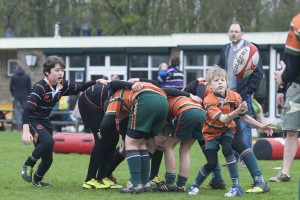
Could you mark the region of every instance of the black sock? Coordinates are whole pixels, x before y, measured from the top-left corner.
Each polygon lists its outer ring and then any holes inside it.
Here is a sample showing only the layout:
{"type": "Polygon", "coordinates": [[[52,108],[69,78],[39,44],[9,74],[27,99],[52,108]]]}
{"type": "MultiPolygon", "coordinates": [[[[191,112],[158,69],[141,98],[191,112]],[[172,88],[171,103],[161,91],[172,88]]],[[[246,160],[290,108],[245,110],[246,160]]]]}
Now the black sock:
{"type": "Polygon", "coordinates": [[[163,151],[159,150],[159,148],[157,148],[157,149],[153,155],[152,156],[151,165],[150,180],[151,180],[156,176],[158,176],[159,170],[163,155],[163,151]]]}
{"type": "Polygon", "coordinates": [[[43,176],[40,176],[35,173],[34,174],[33,179],[35,183],[36,183],[42,180],[43,178],[43,176]]]}
{"type": "Polygon", "coordinates": [[[113,172],[117,167],[125,158],[124,156],[119,153],[119,148],[117,148],[112,161],[107,172],[107,175],[110,176],[111,176],[113,172]]]}
{"type": "Polygon", "coordinates": [[[37,160],[35,159],[31,156],[30,155],[26,161],[25,161],[24,165],[34,167],[35,163],[36,165],[37,160]]]}

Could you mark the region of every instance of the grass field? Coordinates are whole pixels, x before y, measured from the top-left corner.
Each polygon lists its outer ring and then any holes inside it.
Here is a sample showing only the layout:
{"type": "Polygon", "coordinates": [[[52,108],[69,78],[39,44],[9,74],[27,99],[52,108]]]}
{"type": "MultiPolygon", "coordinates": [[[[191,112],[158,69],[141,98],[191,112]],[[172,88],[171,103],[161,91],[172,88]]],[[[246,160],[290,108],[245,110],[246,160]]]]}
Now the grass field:
{"type": "MultiPolygon", "coordinates": [[[[190,196],[186,193],[149,193],[137,195],[121,194],[112,189],[98,190],[86,190],[82,189],[82,184],[85,178],[89,159],[89,155],[69,154],[54,154],[54,161],[50,169],[44,179],[52,183],[54,187],[42,188],[34,187],[30,184],[22,180],[21,175],[21,168],[26,158],[32,151],[34,145],[26,146],[21,143],[21,133],[11,132],[0,132],[0,199],[28,200],[41,199],[61,200],[66,199],[70,200],[85,199],[91,200],[108,199],[129,199],[138,198],[139,200],[150,199],[206,199],[213,200],[224,199],[224,195],[225,191],[219,190],[218,191],[201,189],[199,195],[195,196],[190,196]]],[[[271,193],[261,194],[244,194],[240,199],[259,199],[272,200],[276,199],[285,200],[283,199],[291,200],[298,199],[298,183],[300,171],[300,160],[294,160],[291,175],[293,180],[289,183],[269,183],[271,189],[271,193]]],[[[204,157],[197,144],[194,144],[191,154],[191,168],[188,185],[192,183],[201,166],[205,163],[204,157]]],[[[279,167],[283,164],[281,160],[275,161],[259,161],[265,180],[279,172],[273,167],[279,167]]],[[[117,169],[114,174],[122,184],[126,184],[129,177],[129,173],[127,167],[127,162],[123,162],[117,169]]],[[[250,187],[252,183],[252,179],[247,169],[239,168],[240,179],[241,185],[244,191],[250,187]]],[[[230,184],[227,168],[222,168],[222,173],[228,187],[230,184]]],[[[164,162],[160,170],[160,177],[164,178],[164,162]]],[[[224,163],[224,158],[220,156],[221,163],[224,163]]]]}

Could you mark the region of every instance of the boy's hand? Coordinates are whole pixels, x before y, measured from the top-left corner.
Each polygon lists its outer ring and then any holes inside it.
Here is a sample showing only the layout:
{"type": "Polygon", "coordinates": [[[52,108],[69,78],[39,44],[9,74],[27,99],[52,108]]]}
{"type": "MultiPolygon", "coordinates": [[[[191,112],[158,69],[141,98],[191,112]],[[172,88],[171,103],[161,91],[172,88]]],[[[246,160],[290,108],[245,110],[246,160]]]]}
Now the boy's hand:
{"type": "Polygon", "coordinates": [[[28,145],[33,141],[33,138],[31,134],[28,130],[26,131],[27,130],[23,130],[22,138],[21,139],[23,144],[28,145]]]}
{"type": "Polygon", "coordinates": [[[283,71],[284,73],[285,67],[286,69],[286,65],[281,59],[280,63],[280,67],[281,65],[280,69],[274,72],[275,78],[275,80],[277,84],[277,86],[281,88],[283,84],[282,77],[281,78],[283,71]]]}
{"type": "Polygon", "coordinates": [[[142,90],[143,88],[143,84],[140,82],[135,82],[132,86],[132,88],[131,89],[136,92],[138,92],[142,90]]]}
{"type": "Polygon", "coordinates": [[[244,101],[240,104],[239,105],[237,109],[239,113],[242,113],[248,110],[248,107],[246,101],[244,101]]]}
{"type": "Polygon", "coordinates": [[[202,103],[202,99],[199,97],[195,95],[190,94],[190,98],[195,102],[198,103],[202,103]]]}
{"type": "Polygon", "coordinates": [[[200,77],[196,79],[200,82],[203,81],[206,81],[206,79],[202,77],[200,77]]]}
{"type": "Polygon", "coordinates": [[[96,83],[104,84],[102,85],[107,85],[110,81],[103,79],[98,79],[97,78],[96,83]]]}
{"type": "Polygon", "coordinates": [[[132,78],[128,80],[128,82],[135,83],[135,82],[139,82],[140,81],[139,78],[132,78]]]}
{"type": "Polygon", "coordinates": [[[261,130],[269,136],[272,136],[273,132],[273,128],[274,130],[278,129],[276,127],[272,127],[271,124],[266,124],[268,125],[263,125],[261,129],[261,130]]]}

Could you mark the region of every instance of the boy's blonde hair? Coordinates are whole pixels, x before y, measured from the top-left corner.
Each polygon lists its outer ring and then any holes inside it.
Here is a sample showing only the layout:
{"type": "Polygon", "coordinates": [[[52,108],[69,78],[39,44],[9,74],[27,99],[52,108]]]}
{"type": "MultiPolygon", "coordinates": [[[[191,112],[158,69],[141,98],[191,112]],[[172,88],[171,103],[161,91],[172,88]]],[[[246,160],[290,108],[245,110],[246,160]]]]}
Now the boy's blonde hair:
{"type": "Polygon", "coordinates": [[[164,63],[160,63],[158,67],[159,71],[162,70],[163,66],[164,66],[168,67],[167,63],[166,63],[162,62],[164,63]]]}
{"type": "Polygon", "coordinates": [[[225,70],[221,68],[217,65],[215,65],[211,68],[210,68],[208,72],[207,71],[206,79],[209,84],[211,83],[211,82],[216,76],[221,77],[225,77],[225,78],[227,82],[227,75],[225,70]]]}

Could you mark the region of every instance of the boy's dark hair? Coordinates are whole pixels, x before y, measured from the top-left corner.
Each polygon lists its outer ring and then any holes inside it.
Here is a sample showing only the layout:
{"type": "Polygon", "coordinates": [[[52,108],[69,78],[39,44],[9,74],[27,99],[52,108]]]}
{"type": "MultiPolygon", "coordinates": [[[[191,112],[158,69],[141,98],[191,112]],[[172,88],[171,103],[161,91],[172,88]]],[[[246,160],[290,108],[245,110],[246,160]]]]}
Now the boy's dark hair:
{"type": "Polygon", "coordinates": [[[44,75],[46,75],[45,72],[46,72],[50,73],[51,69],[55,67],[56,64],[58,64],[63,68],[61,69],[65,69],[66,68],[65,63],[65,61],[61,57],[54,55],[50,56],[48,56],[44,62],[43,65],[43,71],[44,75]]]}
{"type": "Polygon", "coordinates": [[[169,62],[170,66],[179,66],[180,64],[180,60],[178,56],[174,55],[170,58],[170,64],[169,62]]]}
{"type": "Polygon", "coordinates": [[[229,30],[231,26],[231,25],[236,24],[238,24],[240,26],[241,32],[244,32],[244,27],[242,23],[238,21],[233,21],[233,23],[232,21],[230,25],[229,25],[227,30],[229,30]]]}

